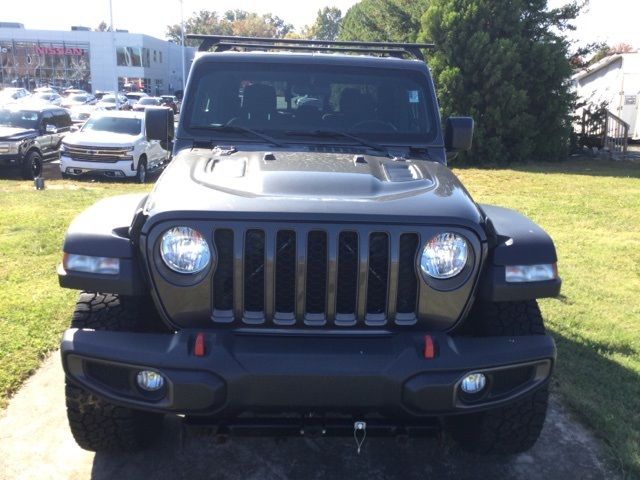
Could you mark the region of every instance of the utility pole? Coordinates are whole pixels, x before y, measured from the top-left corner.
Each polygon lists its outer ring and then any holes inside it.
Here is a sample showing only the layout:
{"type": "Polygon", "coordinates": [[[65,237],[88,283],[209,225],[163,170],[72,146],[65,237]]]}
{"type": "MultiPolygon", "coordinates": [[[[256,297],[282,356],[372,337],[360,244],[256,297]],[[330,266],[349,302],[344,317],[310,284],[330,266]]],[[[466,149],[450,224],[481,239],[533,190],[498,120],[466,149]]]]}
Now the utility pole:
{"type": "Polygon", "coordinates": [[[180,0],[180,6],[181,28],[181,32],[182,54],[182,86],[183,94],[184,96],[184,91],[186,87],[186,71],[185,48],[185,39],[184,32],[185,28],[184,25],[183,4],[183,0],[180,0]]]}
{"type": "Polygon", "coordinates": [[[110,26],[112,41],[112,46],[113,52],[115,59],[115,87],[114,91],[116,110],[120,110],[119,95],[119,86],[117,68],[117,53],[115,37],[115,31],[113,21],[113,15],[112,0],[109,0],[110,18],[110,26]]]}

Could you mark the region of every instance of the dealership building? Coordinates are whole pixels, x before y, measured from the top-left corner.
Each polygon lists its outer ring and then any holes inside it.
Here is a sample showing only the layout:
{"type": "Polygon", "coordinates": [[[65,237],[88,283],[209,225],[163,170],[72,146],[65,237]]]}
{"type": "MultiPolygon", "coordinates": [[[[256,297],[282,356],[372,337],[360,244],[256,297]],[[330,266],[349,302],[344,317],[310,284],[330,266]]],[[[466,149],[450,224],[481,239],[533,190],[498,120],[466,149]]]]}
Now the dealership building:
{"type": "MultiPolygon", "coordinates": [[[[113,91],[117,77],[120,90],[143,90],[153,95],[170,94],[183,89],[182,47],[172,42],[161,40],[147,35],[130,33],[125,31],[107,32],[95,31],[82,27],[74,27],[69,31],[34,30],[26,29],[20,24],[0,23],[0,86],[5,87],[11,86],[32,89],[39,86],[75,87],[95,92],[101,90],[113,91]]],[[[187,74],[195,53],[195,48],[185,47],[185,66],[187,74]]]]}

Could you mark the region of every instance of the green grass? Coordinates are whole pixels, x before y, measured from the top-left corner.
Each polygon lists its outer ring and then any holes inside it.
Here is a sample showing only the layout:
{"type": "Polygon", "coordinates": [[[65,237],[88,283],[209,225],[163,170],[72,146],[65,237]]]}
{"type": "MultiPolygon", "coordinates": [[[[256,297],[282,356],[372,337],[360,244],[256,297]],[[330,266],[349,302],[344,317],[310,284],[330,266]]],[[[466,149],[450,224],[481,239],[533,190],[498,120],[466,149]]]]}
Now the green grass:
{"type": "Polygon", "coordinates": [[[61,289],[58,285],[56,266],[61,260],[61,249],[65,230],[72,219],[81,211],[99,199],[121,193],[150,190],[150,186],[139,186],[131,184],[47,181],[47,189],[43,191],[34,191],[32,182],[13,180],[0,180],[0,407],[5,407],[8,398],[37,367],[44,356],[58,346],[61,332],[68,326],[76,295],[74,291],[61,289]]]}
{"type": "MultiPolygon", "coordinates": [[[[548,328],[556,339],[559,351],[554,387],[566,401],[608,444],[611,456],[631,475],[640,475],[640,165],[590,160],[573,160],[560,164],[516,166],[511,169],[484,169],[456,168],[456,172],[477,201],[514,208],[529,216],[549,232],[556,242],[563,285],[561,298],[540,301],[548,328]]],[[[11,394],[38,365],[43,356],[57,347],[61,331],[67,326],[76,293],[58,288],[55,271],[66,226],[75,215],[98,199],[115,194],[149,189],[129,184],[48,181],[46,191],[34,191],[30,182],[0,179],[0,406],[4,406],[11,394]]]]}
{"type": "Polygon", "coordinates": [[[612,458],[629,476],[640,477],[640,164],[616,163],[589,160],[575,161],[561,164],[522,166],[511,169],[459,169],[455,171],[476,201],[500,205],[518,210],[531,218],[544,228],[553,238],[558,252],[560,274],[563,280],[562,294],[559,299],[540,300],[547,327],[558,344],[558,361],[554,379],[554,387],[573,410],[605,440],[612,458]]]}

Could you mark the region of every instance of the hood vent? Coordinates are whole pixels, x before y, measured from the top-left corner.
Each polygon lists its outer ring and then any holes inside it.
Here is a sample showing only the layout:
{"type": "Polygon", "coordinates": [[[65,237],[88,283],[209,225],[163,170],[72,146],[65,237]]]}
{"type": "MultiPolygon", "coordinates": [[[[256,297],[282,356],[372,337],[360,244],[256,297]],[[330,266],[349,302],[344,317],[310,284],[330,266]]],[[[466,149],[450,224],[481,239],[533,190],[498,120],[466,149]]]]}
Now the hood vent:
{"type": "Polygon", "coordinates": [[[204,169],[206,173],[210,173],[220,177],[231,178],[239,178],[244,177],[246,169],[247,159],[245,158],[212,158],[207,161],[204,169]]]}
{"type": "Polygon", "coordinates": [[[419,180],[423,179],[421,171],[414,165],[404,163],[402,164],[384,164],[383,167],[387,180],[391,182],[405,182],[419,180]]]}

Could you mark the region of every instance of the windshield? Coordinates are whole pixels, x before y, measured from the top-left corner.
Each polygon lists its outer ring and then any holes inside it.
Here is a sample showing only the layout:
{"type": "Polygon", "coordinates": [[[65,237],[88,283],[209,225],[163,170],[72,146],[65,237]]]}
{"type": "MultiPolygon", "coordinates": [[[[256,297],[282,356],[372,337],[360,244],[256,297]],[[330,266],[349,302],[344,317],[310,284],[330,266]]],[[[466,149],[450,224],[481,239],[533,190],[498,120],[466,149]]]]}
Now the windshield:
{"type": "Polygon", "coordinates": [[[38,112],[34,111],[24,111],[0,110],[0,125],[20,128],[33,129],[37,129],[38,123],[38,112]]]}
{"type": "Polygon", "coordinates": [[[114,96],[103,96],[101,100],[102,103],[115,103],[116,100],[114,96]]]}
{"type": "Polygon", "coordinates": [[[86,95],[79,94],[75,95],[70,95],[68,100],[80,102],[84,102],[87,101],[87,97],[86,95]]]}
{"type": "Polygon", "coordinates": [[[157,104],[158,102],[156,99],[152,98],[141,98],[138,103],[142,105],[147,105],[157,104]]]}
{"type": "Polygon", "coordinates": [[[90,130],[95,131],[102,131],[116,133],[120,134],[137,135],[141,134],[141,120],[136,118],[127,118],[102,116],[104,117],[90,118],[82,128],[82,131],[86,131],[90,130]]]}
{"type": "MultiPolygon", "coordinates": [[[[214,129],[223,125],[244,127],[265,132],[274,137],[288,137],[287,141],[299,141],[303,133],[325,130],[349,133],[375,141],[409,145],[428,141],[435,133],[435,110],[426,77],[420,72],[396,69],[347,67],[331,65],[280,64],[275,69],[273,65],[256,63],[230,64],[203,65],[201,76],[187,108],[186,129],[214,129]]],[[[233,135],[233,130],[225,129],[228,135],[233,135]]],[[[345,137],[341,141],[351,142],[345,137]]]]}

